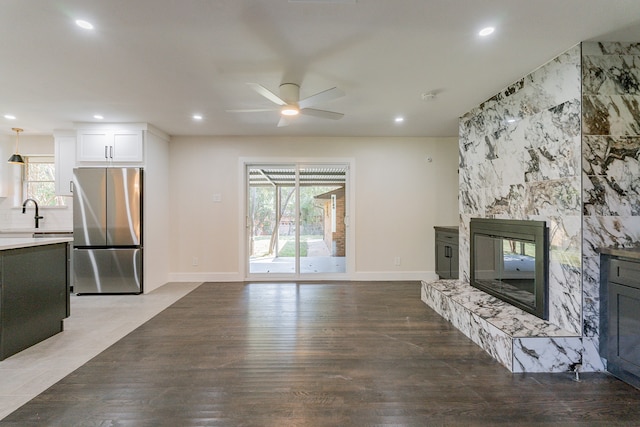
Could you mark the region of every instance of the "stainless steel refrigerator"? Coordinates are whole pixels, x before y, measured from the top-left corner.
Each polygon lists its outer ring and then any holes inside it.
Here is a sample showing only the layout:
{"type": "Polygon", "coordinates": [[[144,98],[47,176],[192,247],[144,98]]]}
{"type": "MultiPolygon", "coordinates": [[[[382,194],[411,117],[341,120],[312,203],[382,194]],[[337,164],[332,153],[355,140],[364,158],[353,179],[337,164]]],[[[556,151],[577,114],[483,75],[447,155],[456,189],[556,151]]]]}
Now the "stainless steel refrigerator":
{"type": "Polygon", "coordinates": [[[139,294],[143,292],[142,237],[142,208],[143,170],[139,168],[78,168],[74,170],[73,192],[74,256],[73,261],[74,269],[73,291],[78,294],[139,294]]]}

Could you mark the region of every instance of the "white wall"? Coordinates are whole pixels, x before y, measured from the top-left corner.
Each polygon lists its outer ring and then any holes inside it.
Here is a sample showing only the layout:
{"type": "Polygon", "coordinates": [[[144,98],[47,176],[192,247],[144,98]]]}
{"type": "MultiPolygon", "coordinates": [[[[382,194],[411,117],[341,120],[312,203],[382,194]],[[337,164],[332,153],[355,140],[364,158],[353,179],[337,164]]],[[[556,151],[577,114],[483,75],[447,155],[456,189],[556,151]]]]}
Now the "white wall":
{"type": "Polygon", "coordinates": [[[458,223],[458,138],[316,138],[204,137],[175,137],[171,139],[169,164],[171,211],[171,244],[170,279],[186,281],[197,280],[241,280],[245,278],[244,265],[241,261],[243,188],[241,159],[296,159],[300,161],[326,160],[332,158],[353,160],[355,168],[351,183],[355,190],[355,215],[350,224],[355,228],[355,269],[349,277],[354,280],[372,280],[434,278],[434,225],[454,225],[458,223]],[[213,203],[212,196],[217,193],[222,196],[222,203],[213,203]],[[401,257],[401,266],[395,266],[393,259],[401,257]],[[198,266],[192,266],[193,257],[199,258],[198,266]]]}
{"type": "MultiPolygon", "coordinates": [[[[0,136],[0,178],[1,182],[0,203],[0,229],[14,228],[34,228],[33,214],[29,212],[34,208],[30,204],[29,211],[24,216],[21,212],[22,196],[19,191],[21,184],[21,173],[23,166],[10,164],[6,161],[14,151],[15,143],[15,136],[0,136]]],[[[40,227],[44,230],[72,230],[72,200],[68,197],[66,208],[41,208],[40,213],[44,218],[40,222],[40,227]]],[[[40,136],[20,135],[19,154],[26,155],[54,155],[54,141],[53,136],[40,136]]]]}
{"type": "Polygon", "coordinates": [[[170,220],[169,215],[169,178],[168,174],[169,164],[169,149],[168,136],[153,130],[145,131],[144,201],[143,221],[144,273],[144,292],[148,293],[166,283],[169,272],[169,250],[170,246],[169,235],[170,220]]]}

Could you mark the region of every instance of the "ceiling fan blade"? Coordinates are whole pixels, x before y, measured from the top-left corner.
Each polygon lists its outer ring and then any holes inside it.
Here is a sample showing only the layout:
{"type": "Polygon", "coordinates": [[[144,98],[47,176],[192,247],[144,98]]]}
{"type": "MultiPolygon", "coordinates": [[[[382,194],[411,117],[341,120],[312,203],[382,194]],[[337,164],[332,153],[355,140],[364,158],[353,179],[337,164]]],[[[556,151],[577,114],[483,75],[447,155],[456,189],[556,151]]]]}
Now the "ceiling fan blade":
{"type": "Polygon", "coordinates": [[[277,127],[284,127],[289,125],[290,124],[290,120],[288,118],[282,117],[281,117],[278,123],[277,127]]]}
{"type": "Polygon", "coordinates": [[[310,96],[298,102],[299,109],[306,108],[315,105],[323,103],[336,99],[345,95],[345,93],[340,89],[336,87],[332,88],[310,96]]]}
{"type": "Polygon", "coordinates": [[[225,110],[225,112],[235,113],[256,112],[279,111],[278,110],[280,109],[276,108],[259,108],[255,109],[233,109],[225,110]]]}
{"type": "Polygon", "coordinates": [[[278,96],[273,93],[263,86],[259,84],[255,83],[246,83],[259,94],[278,105],[286,105],[287,103],[278,96]]]}
{"type": "Polygon", "coordinates": [[[300,109],[300,113],[303,114],[316,117],[337,120],[341,119],[344,115],[344,114],[336,112],[308,108],[300,109]]]}

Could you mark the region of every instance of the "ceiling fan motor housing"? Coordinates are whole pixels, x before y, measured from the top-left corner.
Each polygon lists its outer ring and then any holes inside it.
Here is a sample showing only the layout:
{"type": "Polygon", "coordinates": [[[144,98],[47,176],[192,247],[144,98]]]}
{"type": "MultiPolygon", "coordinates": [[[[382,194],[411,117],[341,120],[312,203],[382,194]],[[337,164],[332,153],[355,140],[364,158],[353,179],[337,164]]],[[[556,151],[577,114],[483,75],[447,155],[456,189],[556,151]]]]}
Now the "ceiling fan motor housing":
{"type": "Polygon", "coordinates": [[[280,98],[290,104],[296,105],[300,99],[299,91],[300,87],[294,83],[284,83],[280,85],[280,98]]]}

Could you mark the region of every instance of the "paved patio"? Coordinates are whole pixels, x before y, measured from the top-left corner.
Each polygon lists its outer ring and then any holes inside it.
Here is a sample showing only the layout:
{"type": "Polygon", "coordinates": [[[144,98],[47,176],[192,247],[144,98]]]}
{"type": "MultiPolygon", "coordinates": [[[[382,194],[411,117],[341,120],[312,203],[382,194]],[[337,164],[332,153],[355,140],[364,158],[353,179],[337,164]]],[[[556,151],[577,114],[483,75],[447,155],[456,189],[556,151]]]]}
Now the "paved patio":
{"type": "MultiPolygon", "coordinates": [[[[307,256],[300,258],[300,274],[319,273],[344,273],[346,270],[345,263],[346,257],[333,257],[322,239],[307,241],[307,256]]],[[[250,274],[277,273],[295,273],[295,257],[265,257],[250,260],[250,274]]]]}

